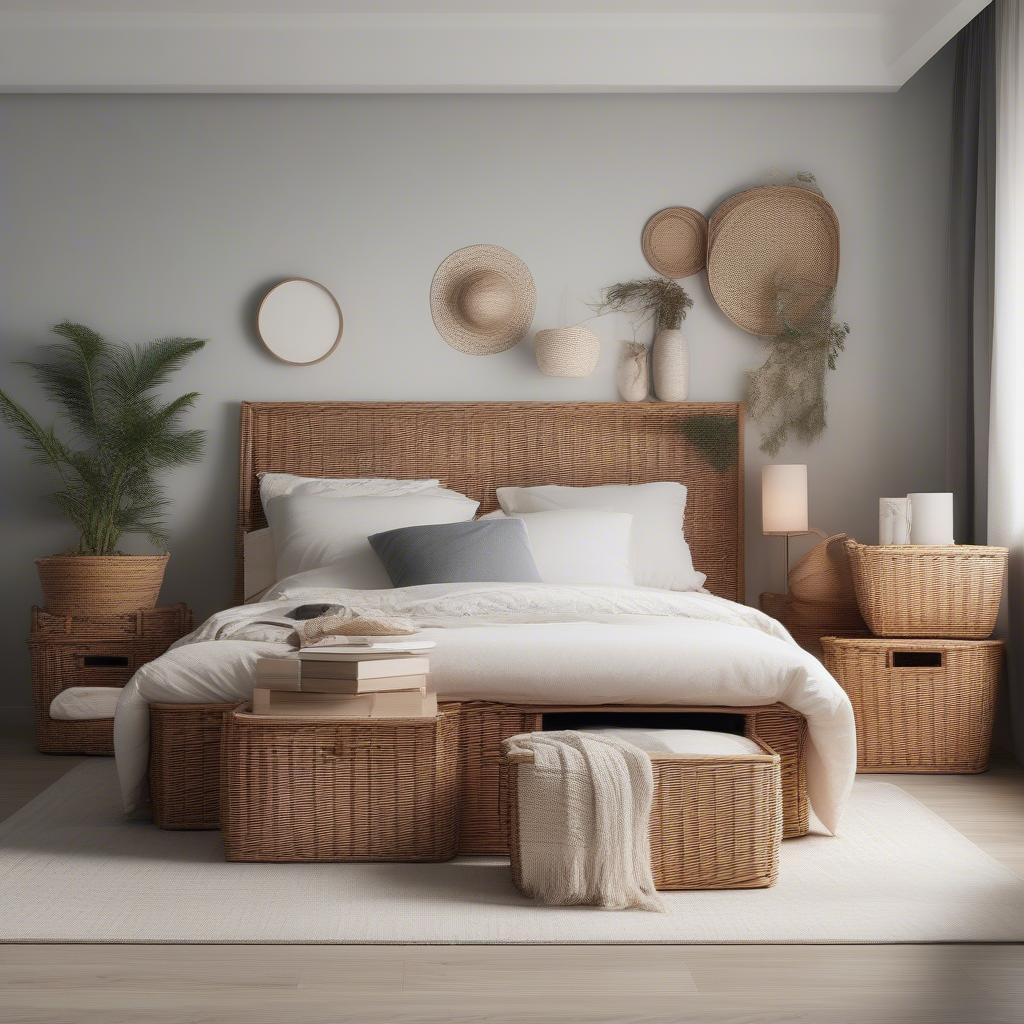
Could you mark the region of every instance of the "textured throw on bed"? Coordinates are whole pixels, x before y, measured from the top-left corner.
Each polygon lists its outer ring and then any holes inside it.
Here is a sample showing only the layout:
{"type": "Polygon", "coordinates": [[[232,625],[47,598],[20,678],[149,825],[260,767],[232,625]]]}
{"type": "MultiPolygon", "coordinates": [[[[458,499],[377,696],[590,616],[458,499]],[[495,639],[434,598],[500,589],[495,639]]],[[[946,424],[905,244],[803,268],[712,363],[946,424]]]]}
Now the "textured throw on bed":
{"type": "Polygon", "coordinates": [[[526,893],[549,905],[594,905],[612,909],[637,908],[658,911],[665,909],[652,882],[648,826],[653,788],[651,761],[645,751],[614,737],[567,731],[515,735],[503,743],[506,754],[532,752],[534,764],[520,766],[518,780],[519,838],[522,887],[526,893]]]}

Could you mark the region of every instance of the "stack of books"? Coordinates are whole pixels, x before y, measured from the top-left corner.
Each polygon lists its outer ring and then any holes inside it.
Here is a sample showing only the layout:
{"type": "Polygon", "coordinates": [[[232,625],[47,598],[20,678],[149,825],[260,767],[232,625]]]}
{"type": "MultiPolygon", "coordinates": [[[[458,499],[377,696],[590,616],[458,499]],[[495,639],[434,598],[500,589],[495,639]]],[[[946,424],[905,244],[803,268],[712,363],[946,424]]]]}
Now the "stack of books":
{"type": "Polygon", "coordinates": [[[287,656],[259,659],[256,669],[256,686],[253,691],[252,714],[276,717],[371,718],[433,718],[437,716],[437,697],[426,688],[430,662],[424,652],[435,646],[433,641],[367,640],[360,643],[321,643],[287,656]]]}

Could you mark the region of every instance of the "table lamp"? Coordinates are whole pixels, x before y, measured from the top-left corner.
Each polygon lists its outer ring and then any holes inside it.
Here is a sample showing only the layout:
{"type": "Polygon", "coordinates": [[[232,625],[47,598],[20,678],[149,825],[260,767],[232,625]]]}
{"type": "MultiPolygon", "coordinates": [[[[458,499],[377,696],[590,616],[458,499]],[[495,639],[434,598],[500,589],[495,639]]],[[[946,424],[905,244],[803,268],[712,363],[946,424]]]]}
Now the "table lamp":
{"type": "Polygon", "coordinates": [[[786,548],[786,570],[788,579],[790,560],[789,537],[806,535],[813,532],[808,525],[807,465],[767,465],[762,468],[762,533],[766,536],[784,536],[786,548]]]}

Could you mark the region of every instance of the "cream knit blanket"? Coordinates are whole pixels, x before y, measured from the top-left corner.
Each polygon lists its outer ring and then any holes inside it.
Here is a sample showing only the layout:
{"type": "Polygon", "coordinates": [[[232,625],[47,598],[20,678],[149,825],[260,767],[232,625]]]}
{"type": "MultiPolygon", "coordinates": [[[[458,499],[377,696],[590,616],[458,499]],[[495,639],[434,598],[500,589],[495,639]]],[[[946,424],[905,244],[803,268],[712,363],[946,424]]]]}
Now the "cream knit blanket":
{"type": "Polygon", "coordinates": [[[564,731],[516,735],[503,742],[505,754],[530,751],[535,762],[518,766],[518,811],[521,878],[524,892],[549,905],[585,904],[617,909],[665,910],[652,881],[648,827],[654,779],[649,756],[642,750],[615,737],[564,731]]]}

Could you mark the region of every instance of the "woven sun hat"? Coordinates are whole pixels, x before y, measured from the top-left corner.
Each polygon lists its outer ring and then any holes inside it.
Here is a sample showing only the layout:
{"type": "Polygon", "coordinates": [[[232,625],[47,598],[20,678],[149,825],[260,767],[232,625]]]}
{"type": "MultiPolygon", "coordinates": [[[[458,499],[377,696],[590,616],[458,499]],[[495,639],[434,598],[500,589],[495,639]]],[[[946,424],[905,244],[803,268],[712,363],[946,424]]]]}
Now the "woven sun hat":
{"type": "Polygon", "coordinates": [[[835,212],[821,194],[805,187],[788,185],[755,188],[730,198],[713,214],[709,228],[708,278],[711,294],[722,311],[735,325],[754,335],[771,338],[781,330],[776,304],[778,281],[799,280],[821,292],[835,287],[838,276],[839,260],[839,224],[835,212]]]}
{"type": "Polygon", "coordinates": [[[655,213],[646,223],[643,230],[641,243],[644,256],[649,265],[659,274],[672,279],[688,277],[704,269],[706,261],[708,224],[703,214],[689,207],[670,207],[655,213]]]}
{"type": "Polygon", "coordinates": [[[525,263],[506,249],[495,245],[474,245],[455,251],[439,265],[432,282],[430,296],[432,319],[443,340],[458,351],[474,355],[491,355],[512,348],[526,335],[533,320],[536,298],[534,281],[525,263]]]}

